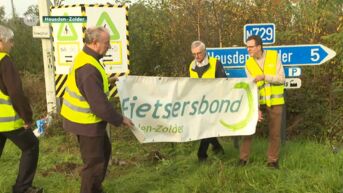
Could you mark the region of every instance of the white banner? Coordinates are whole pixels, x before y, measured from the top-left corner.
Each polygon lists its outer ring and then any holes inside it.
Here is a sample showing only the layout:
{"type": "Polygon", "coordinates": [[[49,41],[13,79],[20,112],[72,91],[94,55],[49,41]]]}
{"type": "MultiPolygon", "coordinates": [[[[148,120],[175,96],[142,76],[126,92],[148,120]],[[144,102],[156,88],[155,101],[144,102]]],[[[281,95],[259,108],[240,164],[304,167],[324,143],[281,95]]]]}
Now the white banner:
{"type": "Polygon", "coordinates": [[[255,129],[258,117],[258,109],[257,88],[255,83],[248,79],[196,79],[176,77],[175,78],[165,77],[155,77],[129,76],[127,77],[120,77],[117,83],[122,111],[124,115],[133,120],[135,127],[133,131],[136,137],[141,143],[156,142],[183,142],[212,137],[228,136],[251,135],[255,133],[255,129]]]}

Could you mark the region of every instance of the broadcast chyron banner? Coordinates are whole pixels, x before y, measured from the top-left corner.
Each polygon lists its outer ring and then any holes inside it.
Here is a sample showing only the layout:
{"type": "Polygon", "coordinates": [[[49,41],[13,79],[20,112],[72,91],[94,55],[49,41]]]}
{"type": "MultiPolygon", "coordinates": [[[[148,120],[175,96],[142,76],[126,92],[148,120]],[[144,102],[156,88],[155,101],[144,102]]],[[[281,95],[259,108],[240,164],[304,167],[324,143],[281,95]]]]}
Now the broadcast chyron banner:
{"type": "Polygon", "coordinates": [[[121,106],[122,113],[133,121],[136,127],[131,129],[140,143],[159,142],[184,142],[212,137],[247,135],[254,135],[258,117],[258,106],[257,85],[250,79],[236,79],[232,78],[228,79],[224,78],[214,79],[197,79],[178,77],[156,77],[134,76],[129,76],[125,77],[120,77],[117,83],[121,106]]]}

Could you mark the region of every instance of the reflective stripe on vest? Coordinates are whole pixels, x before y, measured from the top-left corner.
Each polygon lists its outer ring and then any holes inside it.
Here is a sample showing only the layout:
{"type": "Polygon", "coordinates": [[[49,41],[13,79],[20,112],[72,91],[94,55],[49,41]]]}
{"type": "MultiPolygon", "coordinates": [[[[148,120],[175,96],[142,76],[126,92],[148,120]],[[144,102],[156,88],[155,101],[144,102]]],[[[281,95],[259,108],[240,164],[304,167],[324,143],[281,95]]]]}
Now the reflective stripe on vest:
{"type": "MultiPolygon", "coordinates": [[[[283,95],[279,94],[281,95],[272,95],[268,98],[272,99],[279,98],[283,98],[283,95]]],[[[266,100],[267,98],[267,96],[261,96],[260,95],[259,100],[266,100]]]]}
{"type": "Polygon", "coordinates": [[[91,113],[91,112],[90,108],[86,107],[85,108],[83,107],[79,107],[72,104],[67,100],[64,100],[63,103],[63,105],[65,105],[71,109],[78,112],[87,113],[91,113]]]}
{"type": "Polygon", "coordinates": [[[96,68],[100,73],[102,77],[103,85],[103,90],[105,94],[109,93],[109,86],[107,76],[105,71],[101,64],[94,58],[82,51],[76,56],[75,60],[74,65],[71,71],[68,76],[65,93],[63,97],[63,102],[61,110],[61,115],[65,118],[73,122],[84,124],[88,124],[97,123],[103,120],[93,114],[89,104],[80,92],[76,84],[75,73],[78,68],[80,68],[86,64],[90,64],[96,68]]]}
{"type": "MultiPolygon", "coordinates": [[[[12,131],[20,128],[23,127],[24,123],[24,121],[19,117],[17,113],[14,109],[13,107],[9,96],[5,94],[0,90],[0,132],[3,132],[12,131]]],[[[2,52],[0,52],[0,53],[0,65],[2,60],[7,54],[2,52]]]]}
{"type": "Polygon", "coordinates": [[[15,117],[0,117],[0,122],[6,122],[18,120],[20,119],[20,117],[16,115],[15,117]]]}
{"type": "Polygon", "coordinates": [[[81,101],[85,101],[85,99],[82,95],[78,95],[77,93],[72,91],[67,87],[65,90],[66,94],[67,93],[72,97],[76,98],[81,101]]]}
{"type": "MultiPolygon", "coordinates": [[[[284,104],[284,95],[283,97],[284,89],[284,85],[282,85],[272,84],[265,81],[258,81],[257,84],[259,91],[259,103],[261,104],[265,104],[268,106],[284,104]]],[[[264,68],[262,72],[262,70],[257,63],[253,57],[249,58],[246,63],[246,67],[248,71],[251,75],[252,77],[256,77],[258,75],[276,75],[276,67],[278,56],[276,51],[269,50],[267,51],[266,52],[266,56],[264,64],[264,68]]]]}
{"type": "MultiPolygon", "coordinates": [[[[217,59],[212,57],[209,57],[209,68],[204,73],[201,78],[215,78],[215,74],[216,68],[217,59]]],[[[194,60],[193,60],[189,67],[190,77],[193,78],[199,78],[199,77],[197,72],[193,70],[195,68],[195,64],[196,65],[194,60]]]]}
{"type": "Polygon", "coordinates": [[[12,103],[8,100],[5,100],[0,98],[0,104],[12,105],[10,104],[12,103]]]}

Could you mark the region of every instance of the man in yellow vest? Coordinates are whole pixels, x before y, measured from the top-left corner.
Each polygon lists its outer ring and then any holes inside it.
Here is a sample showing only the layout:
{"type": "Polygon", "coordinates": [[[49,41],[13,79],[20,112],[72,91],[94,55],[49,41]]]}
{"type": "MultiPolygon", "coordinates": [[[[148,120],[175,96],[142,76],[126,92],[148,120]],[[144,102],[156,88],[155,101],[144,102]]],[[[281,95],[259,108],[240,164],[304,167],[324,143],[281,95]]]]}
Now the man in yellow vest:
{"type": "Polygon", "coordinates": [[[31,129],[31,126],[33,122],[32,115],[33,114],[28,100],[24,94],[19,74],[8,54],[13,46],[13,39],[14,35],[12,30],[4,26],[0,25],[0,158],[1,156],[7,139],[11,140],[21,151],[21,157],[19,167],[19,172],[15,184],[12,188],[13,193],[39,193],[44,192],[42,188],[31,187],[34,177],[36,171],[39,153],[39,141],[33,133],[31,129]]]}
{"type": "Polygon", "coordinates": [[[105,176],[111,153],[111,145],[106,130],[107,123],[118,126],[122,124],[129,127],[133,126],[131,120],[117,112],[109,101],[107,96],[109,89],[108,79],[103,65],[99,61],[106,53],[110,46],[110,35],[106,28],[99,27],[89,28],[85,31],[85,45],[82,51],[75,57],[74,64],[68,76],[61,111],[63,118],[63,126],[65,130],[76,134],[80,147],[81,156],[84,164],[81,174],[81,193],[103,193],[102,184],[105,176]]]}
{"type": "MultiPolygon", "coordinates": [[[[262,39],[258,36],[252,35],[247,40],[247,49],[250,56],[246,63],[246,70],[248,77],[253,78],[258,87],[259,93],[259,105],[265,107],[268,120],[269,134],[269,142],[267,154],[267,166],[273,168],[279,169],[278,159],[279,161],[280,141],[280,134],[282,114],[282,110],[284,102],[284,86],[285,76],[283,67],[277,52],[272,50],[263,50],[262,39]]],[[[245,165],[249,158],[252,136],[244,136],[240,149],[240,158],[239,165],[245,165]]]]}
{"type": "MultiPolygon", "coordinates": [[[[226,74],[220,61],[215,58],[208,56],[206,52],[206,48],[204,43],[200,41],[194,41],[191,45],[191,51],[194,57],[194,59],[191,63],[189,67],[190,78],[226,78],[226,74]]],[[[210,143],[213,145],[213,150],[216,154],[221,153],[225,153],[217,138],[213,137],[211,138],[201,139],[197,155],[199,161],[206,161],[208,156],[207,151],[210,143]]]]}

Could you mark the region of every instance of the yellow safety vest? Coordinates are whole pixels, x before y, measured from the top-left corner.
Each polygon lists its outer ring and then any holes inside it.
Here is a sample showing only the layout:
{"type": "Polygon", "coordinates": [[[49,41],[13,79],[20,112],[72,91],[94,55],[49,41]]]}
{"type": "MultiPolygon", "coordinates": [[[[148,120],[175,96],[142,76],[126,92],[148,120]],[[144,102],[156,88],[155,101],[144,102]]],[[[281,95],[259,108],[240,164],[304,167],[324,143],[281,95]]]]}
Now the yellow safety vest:
{"type": "Polygon", "coordinates": [[[109,85],[106,73],[104,69],[100,63],[96,59],[82,51],[75,58],[74,66],[69,74],[67,79],[65,92],[63,96],[63,102],[61,110],[61,115],[65,118],[73,122],[84,124],[88,124],[97,123],[103,120],[94,114],[93,114],[90,108],[90,105],[82,95],[79,90],[76,83],[75,74],[76,70],[86,64],[90,64],[96,68],[101,74],[103,81],[103,89],[105,94],[107,95],[109,90],[109,85]]]}
{"type": "MultiPolygon", "coordinates": [[[[283,97],[284,89],[284,85],[282,84],[274,84],[264,81],[258,81],[257,84],[259,91],[259,103],[261,104],[265,104],[269,107],[273,105],[279,105],[284,104],[284,95],[283,97]]],[[[276,67],[278,56],[276,51],[275,51],[270,50],[266,51],[266,56],[264,64],[264,69],[262,70],[257,63],[253,57],[249,58],[246,63],[246,67],[248,71],[252,76],[252,77],[256,77],[258,75],[276,75],[276,67]]]]}
{"type": "MultiPolygon", "coordinates": [[[[209,67],[207,71],[205,71],[201,78],[215,78],[215,74],[216,68],[217,59],[212,57],[209,57],[209,67]]],[[[193,78],[199,78],[198,73],[192,69],[194,68],[192,67],[196,67],[194,66],[196,65],[194,60],[193,60],[189,67],[190,77],[193,78]]]]}
{"type": "MultiPolygon", "coordinates": [[[[7,95],[5,95],[0,89],[0,132],[4,132],[11,131],[21,128],[22,126],[23,128],[24,122],[19,116],[13,107],[11,101],[10,97],[7,95]]],[[[1,52],[0,52],[0,61],[8,54],[1,52]]]]}

